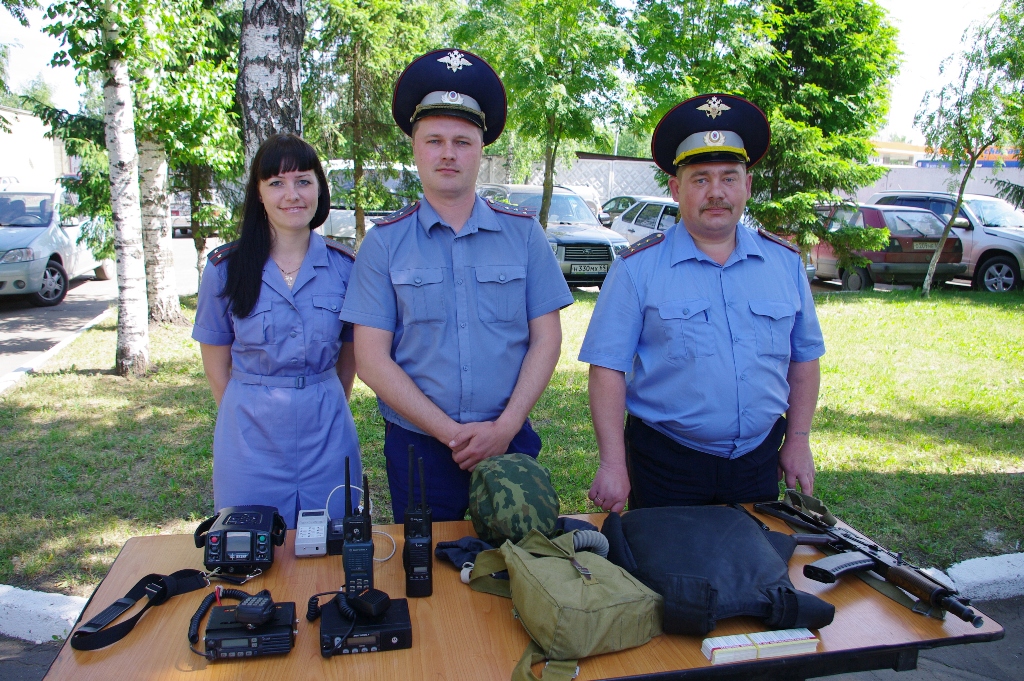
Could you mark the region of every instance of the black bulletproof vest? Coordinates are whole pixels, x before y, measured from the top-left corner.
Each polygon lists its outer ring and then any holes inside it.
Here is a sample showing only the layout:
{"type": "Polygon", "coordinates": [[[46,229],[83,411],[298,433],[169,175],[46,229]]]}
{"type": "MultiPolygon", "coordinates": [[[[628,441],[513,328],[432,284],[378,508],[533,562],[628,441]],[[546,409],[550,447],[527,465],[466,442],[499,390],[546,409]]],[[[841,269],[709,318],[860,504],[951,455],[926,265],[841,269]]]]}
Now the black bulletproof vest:
{"type": "Polygon", "coordinates": [[[789,535],[762,529],[752,517],[738,509],[723,506],[647,507],[622,514],[610,513],[602,529],[610,544],[609,560],[625,569],[664,598],[664,632],[703,636],[714,629],[718,620],[736,616],[750,616],[760,619],[769,629],[819,628],[832,623],[835,607],[815,596],[795,590],[788,574],[788,561],[796,546],[789,535]]]}

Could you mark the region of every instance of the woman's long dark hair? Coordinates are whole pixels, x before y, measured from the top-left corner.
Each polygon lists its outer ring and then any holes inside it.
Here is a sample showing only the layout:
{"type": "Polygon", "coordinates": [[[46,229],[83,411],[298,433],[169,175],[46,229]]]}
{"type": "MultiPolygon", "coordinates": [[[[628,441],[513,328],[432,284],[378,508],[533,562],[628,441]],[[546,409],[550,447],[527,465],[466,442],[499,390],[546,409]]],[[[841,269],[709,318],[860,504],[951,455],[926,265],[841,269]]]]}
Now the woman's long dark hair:
{"type": "Polygon", "coordinates": [[[253,160],[247,184],[237,249],[231,255],[227,263],[227,279],[221,295],[230,298],[232,313],[241,318],[250,314],[260,294],[263,268],[269,256],[272,243],[272,232],[265,209],[259,194],[259,182],[285,172],[312,170],[317,178],[319,191],[317,208],[309,226],[311,230],[323,224],[330,213],[330,194],[327,179],[316,151],[296,134],[273,134],[260,147],[253,160]]]}

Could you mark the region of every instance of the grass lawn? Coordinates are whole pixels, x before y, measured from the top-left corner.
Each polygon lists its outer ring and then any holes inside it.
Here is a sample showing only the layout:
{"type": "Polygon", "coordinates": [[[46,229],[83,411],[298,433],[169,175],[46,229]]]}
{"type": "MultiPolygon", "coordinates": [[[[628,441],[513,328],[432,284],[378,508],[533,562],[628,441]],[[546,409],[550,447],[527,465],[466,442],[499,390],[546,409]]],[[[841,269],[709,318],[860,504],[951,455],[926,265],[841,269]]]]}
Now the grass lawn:
{"type": "MultiPolygon", "coordinates": [[[[918,562],[943,567],[969,557],[1021,551],[1024,525],[1024,295],[993,296],[944,289],[925,302],[913,291],[818,295],[816,299],[829,353],[823,358],[823,386],[812,439],[819,471],[816,491],[840,517],[918,562]]],[[[101,580],[125,539],[136,534],[191,533],[198,521],[212,512],[211,445],[216,412],[189,327],[151,327],[152,373],[143,379],[125,380],[112,375],[116,324],[111,320],[90,330],[46,366],[0,397],[0,583],[85,595],[101,580]]],[[[578,291],[575,305],[563,312],[564,346],[555,376],[532,415],[545,444],[542,460],[551,470],[566,513],[593,510],[585,496],[598,461],[586,397],[587,366],[575,361],[597,295],[578,291]]],[[[374,499],[376,522],[391,522],[382,450],[383,430],[373,394],[357,380],[352,403],[374,499]]],[[[183,301],[187,314],[194,315],[195,297],[183,301]]]]}

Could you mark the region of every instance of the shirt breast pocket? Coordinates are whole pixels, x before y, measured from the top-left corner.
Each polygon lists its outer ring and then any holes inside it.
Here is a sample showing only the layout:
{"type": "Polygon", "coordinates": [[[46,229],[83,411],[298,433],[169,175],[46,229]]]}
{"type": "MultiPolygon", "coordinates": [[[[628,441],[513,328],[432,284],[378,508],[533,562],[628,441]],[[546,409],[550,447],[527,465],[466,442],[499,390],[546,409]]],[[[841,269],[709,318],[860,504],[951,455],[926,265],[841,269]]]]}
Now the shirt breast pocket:
{"type": "Polygon", "coordinates": [[[423,269],[398,270],[391,272],[391,279],[395,289],[401,321],[406,325],[422,323],[440,323],[445,321],[445,310],[443,284],[444,272],[443,268],[427,268],[423,269]]]}
{"type": "Polygon", "coordinates": [[[521,319],[524,314],[525,302],[526,268],[521,266],[477,266],[475,269],[477,285],[477,306],[479,319],[486,323],[515,321],[521,319]]]}
{"type": "Polygon", "coordinates": [[[233,317],[235,338],[240,345],[250,346],[276,343],[271,314],[272,305],[270,300],[260,298],[249,315],[243,318],[233,317]]]}
{"type": "Polygon", "coordinates": [[[758,354],[777,357],[786,357],[790,355],[791,349],[791,335],[795,320],[796,307],[791,303],[783,301],[763,300],[749,300],[749,307],[752,314],[756,337],[758,354]]]}
{"type": "Polygon", "coordinates": [[[709,317],[710,301],[703,299],[682,299],[660,303],[658,310],[666,338],[668,360],[679,360],[711,356],[716,353],[713,330],[709,317]]]}
{"type": "Polygon", "coordinates": [[[339,316],[344,300],[344,296],[335,294],[313,294],[312,301],[315,315],[313,340],[320,341],[339,341],[343,324],[339,316]]]}

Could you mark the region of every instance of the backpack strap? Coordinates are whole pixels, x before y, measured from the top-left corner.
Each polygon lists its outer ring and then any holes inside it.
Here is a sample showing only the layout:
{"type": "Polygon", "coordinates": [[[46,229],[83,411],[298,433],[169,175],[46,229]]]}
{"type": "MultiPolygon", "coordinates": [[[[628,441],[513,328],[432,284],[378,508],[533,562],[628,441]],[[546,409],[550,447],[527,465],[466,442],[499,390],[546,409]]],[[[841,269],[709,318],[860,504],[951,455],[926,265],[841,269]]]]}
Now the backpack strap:
{"type": "Polygon", "coordinates": [[[209,586],[209,581],[204,572],[193,569],[183,569],[168,575],[151,574],[144,577],[122,597],[109,606],[73,633],[70,640],[71,647],[76,650],[94,650],[105,647],[122,639],[131,631],[142,616],[150,607],[163,604],[172,597],[209,586]],[[145,596],[149,597],[146,605],[133,617],[107,629],[104,628],[145,596]]]}
{"type": "MultiPolygon", "coordinates": [[[[512,672],[511,681],[542,681],[531,670],[532,665],[547,659],[543,651],[536,642],[531,639],[526,649],[512,672]]],[[[572,681],[579,673],[578,660],[547,660],[543,673],[543,681],[572,681]]]]}
{"type": "Polygon", "coordinates": [[[507,567],[504,556],[499,548],[478,553],[471,572],[469,584],[472,589],[479,592],[487,593],[511,599],[510,581],[506,579],[497,579],[491,575],[505,571],[507,567]]]}

